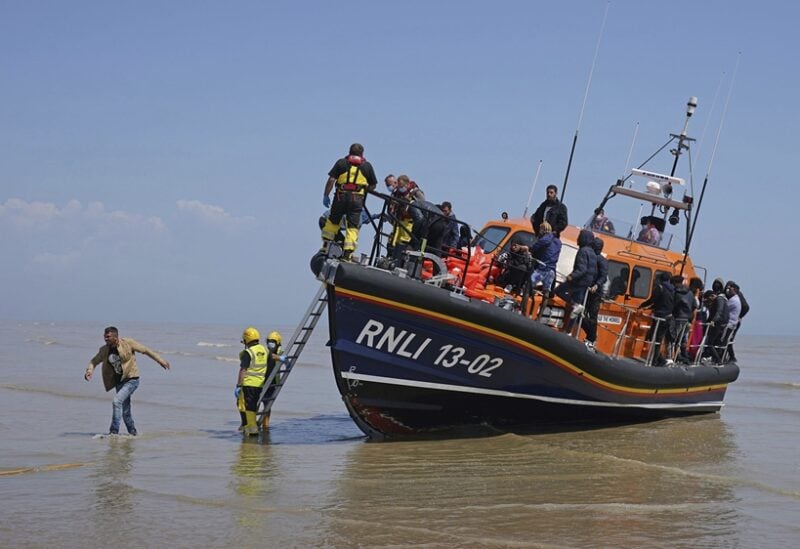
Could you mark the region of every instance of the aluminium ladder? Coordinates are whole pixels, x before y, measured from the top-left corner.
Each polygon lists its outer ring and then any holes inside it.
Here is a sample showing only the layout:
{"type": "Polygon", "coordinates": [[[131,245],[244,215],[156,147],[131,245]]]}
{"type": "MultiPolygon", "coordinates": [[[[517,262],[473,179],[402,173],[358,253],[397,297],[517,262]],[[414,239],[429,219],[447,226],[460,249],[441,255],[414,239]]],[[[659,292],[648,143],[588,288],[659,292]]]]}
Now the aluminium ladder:
{"type": "Polygon", "coordinates": [[[265,415],[269,413],[278,395],[311,335],[327,304],[326,286],[323,282],[312,300],[300,324],[296,329],[286,348],[285,359],[282,363],[276,360],[275,365],[266,379],[259,398],[259,410],[257,414],[257,423],[260,424],[265,415]]]}

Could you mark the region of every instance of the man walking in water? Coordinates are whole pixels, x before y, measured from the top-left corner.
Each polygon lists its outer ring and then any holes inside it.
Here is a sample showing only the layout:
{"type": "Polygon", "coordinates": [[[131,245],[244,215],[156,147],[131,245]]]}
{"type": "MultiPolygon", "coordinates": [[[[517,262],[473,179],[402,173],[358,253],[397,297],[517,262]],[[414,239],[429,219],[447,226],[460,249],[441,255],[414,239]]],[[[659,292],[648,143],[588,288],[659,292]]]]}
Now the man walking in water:
{"type": "Polygon", "coordinates": [[[137,432],[132,415],[131,406],[131,397],[139,385],[139,371],[135,357],[136,352],[149,356],[166,370],[170,369],[170,364],[156,353],[140,343],[130,338],[119,338],[117,327],[109,326],[104,331],[104,339],[105,343],[91,360],[85,372],[84,377],[86,381],[90,381],[96,366],[102,363],[102,373],[105,390],[109,391],[113,388],[117,391],[112,403],[112,420],[109,430],[109,434],[119,434],[120,419],[123,420],[129,434],[135,436],[137,432]]]}

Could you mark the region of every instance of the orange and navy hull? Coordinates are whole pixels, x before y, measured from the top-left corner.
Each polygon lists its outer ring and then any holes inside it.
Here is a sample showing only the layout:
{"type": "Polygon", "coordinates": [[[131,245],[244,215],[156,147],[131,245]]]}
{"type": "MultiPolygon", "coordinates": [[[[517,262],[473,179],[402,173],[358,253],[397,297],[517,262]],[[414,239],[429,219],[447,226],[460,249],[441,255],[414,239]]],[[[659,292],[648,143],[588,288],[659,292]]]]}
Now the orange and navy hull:
{"type": "Polygon", "coordinates": [[[727,386],[739,376],[737,365],[656,368],[628,359],[618,359],[587,351],[583,343],[510,311],[370,267],[332,262],[327,267],[330,343],[337,385],[353,419],[366,434],[376,439],[450,434],[458,436],[481,432],[534,432],[540,430],[587,428],[605,424],[646,421],[663,417],[720,411],[727,386]]]}

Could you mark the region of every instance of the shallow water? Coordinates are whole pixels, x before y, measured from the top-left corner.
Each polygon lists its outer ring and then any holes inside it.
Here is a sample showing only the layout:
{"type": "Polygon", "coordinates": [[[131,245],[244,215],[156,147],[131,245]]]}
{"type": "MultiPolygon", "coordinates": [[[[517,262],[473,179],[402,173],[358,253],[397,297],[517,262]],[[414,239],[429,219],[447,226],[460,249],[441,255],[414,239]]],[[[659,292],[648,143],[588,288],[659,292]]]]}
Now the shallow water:
{"type": "MultiPolygon", "coordinates": [[[[740,338],[737,349],[743,376],[730,387],[722,414],[582,432],[419,442],[368,443],[351,421],[336,391],[322,324],[315,333],[274,408],[269,435],[242,442],[232,391],[236,376],[240,327],[134,323],[120,327],[124,336],[133,337],[164,354],[174,367],[167,373],[146,357],[138,359],[143,378],[132,404],[140,437],[92,438],[109,427],[111,394],[104,393],[99,374],[88,384],[82,378],[85,365],[102,342],[102,326],[82,323],[3,322],[0,331],[0,547],[169,546],[179,547],[336,546],[575,546],[796,547],[800,541],[800,390],[800,338],[740,338]]],[[[278,326],[287,340],[292,329],[278,326]]]]}

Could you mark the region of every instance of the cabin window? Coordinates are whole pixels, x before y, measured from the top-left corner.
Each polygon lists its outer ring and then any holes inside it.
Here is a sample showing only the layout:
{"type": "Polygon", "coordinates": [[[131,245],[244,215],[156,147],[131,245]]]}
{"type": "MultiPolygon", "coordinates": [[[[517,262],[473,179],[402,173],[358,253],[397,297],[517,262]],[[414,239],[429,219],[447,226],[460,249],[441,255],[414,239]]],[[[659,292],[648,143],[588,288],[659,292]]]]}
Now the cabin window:
{"type": "Polygon", "coordinates": [[[630,295],[637,298],[648,298],[652,279],[652,271],[648,268],[640,266],[636,266],[633,270],[630,286],[630,295]]]}
{"type": "Polygon", "coordinates": [[[473,242],[473,246],[480,246],[485,253],[490,253],[497,249],[500,243],[510,231],[510,227],[504,227],[492,226],[479,233],[473,242]]]}
{"type": "Polygon", "coordinates": [[[510,251],[511,240],[516,240],[522,244],[531,248],[537,239],[532,232],[522,231],[518,231],[511,236],[504,244],[501,252],[505,252],[510,251]]]}
{"type": "Polygon", "coordinates": [[[608,292],[609,298],[613,299],[617,296],[626,294],[628,290],[628,285],[630,274],[630,267],[628,264],[621,262],[612,260],[608,262],[608,272],[609,288],[608,292]]]}

